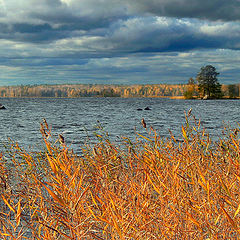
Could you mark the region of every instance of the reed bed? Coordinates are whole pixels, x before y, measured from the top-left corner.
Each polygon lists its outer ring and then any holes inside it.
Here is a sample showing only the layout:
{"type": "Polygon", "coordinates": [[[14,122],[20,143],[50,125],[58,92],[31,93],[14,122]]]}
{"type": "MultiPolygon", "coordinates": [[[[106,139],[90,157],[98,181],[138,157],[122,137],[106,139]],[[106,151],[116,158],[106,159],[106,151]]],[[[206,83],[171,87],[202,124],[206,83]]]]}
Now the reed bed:
{"type": "Polygon", "coordinates": [[[217,142],[213,142],[197,120],[189,112],[186,116],[186,122],[182,127],[182,141],[176,140],[173,135],[167,139],[163,139],[151,128],[146,127],[146,135],[142,136],[138,134],[134,142],[127,138],[123,139],[122,145],[116,145],[103,135],[98,135],[99,142],[93,145],[83,145],[81,156],[75,155],[66,145],[61,135],[56,142],[46,121],[41,124],[41,132],[43,137],[44,151],[34,152],[26,151],[16,143],[11,142],[6,163],[6,153],[0,155],[0,233],[1,239],[107,239],[129,239],[136,240],[159,239],[240,239],[240,154],[238,133],[239,129],[228,129],[217,142]]]}

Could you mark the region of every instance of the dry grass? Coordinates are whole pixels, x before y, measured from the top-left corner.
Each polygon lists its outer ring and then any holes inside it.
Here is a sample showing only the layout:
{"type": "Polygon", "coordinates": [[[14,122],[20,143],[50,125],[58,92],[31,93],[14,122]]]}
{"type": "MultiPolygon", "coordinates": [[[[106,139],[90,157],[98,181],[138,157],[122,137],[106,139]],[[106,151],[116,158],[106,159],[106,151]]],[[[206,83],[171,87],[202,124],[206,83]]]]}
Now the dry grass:
{"type": "Polygon", "coordinates": [[[204,130],[200,130],[200,124],[196,122],[192,128],[188,123],[189,119],[195,121],[190,114],[186,118],[186,123],[182,130],[183,141],[176,141],[174,137],[167,140],[161,139],[152,129],[147,129],[149,137],[141,136],[133,144],[129,139],[125,139],[125,144],[118,147],[102,136],[98,137],[102,140],[92,147],[84,145],[82,157],[77,156],[72,153],[65,144],[63,139],[59,142],[51,141],[51,132],[46,122],[41,123],[41,130],[46,150],[38,153],[27,152],[16,144],[12,142],[7,165],[4,161],[4,156],[0,156],[0,188],[1,193],[0,206],[0,233],[1,239],[112,239],[130,239],[134,240],[161,239],[239,239],[240,227],[240,154],[238,134],[238,128],[233,131],[229,130],[228,135],[221,139],[217,143],[213,143],[204,130]]]}

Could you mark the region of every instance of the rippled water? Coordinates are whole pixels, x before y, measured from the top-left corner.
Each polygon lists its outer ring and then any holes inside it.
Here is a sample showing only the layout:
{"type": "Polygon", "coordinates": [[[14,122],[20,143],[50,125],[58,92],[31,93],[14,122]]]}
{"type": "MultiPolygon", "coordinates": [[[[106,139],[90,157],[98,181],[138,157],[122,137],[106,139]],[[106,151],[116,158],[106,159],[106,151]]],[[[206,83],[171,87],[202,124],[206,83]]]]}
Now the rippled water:
{"type": "Polygon", "coordinates": [[[196,117],[201,119],[203,126],[209,131],[212,136],[216,137],[221,133],[223,126],[223,122],[234,127],[239,120],[240,108],[240,101],[236,100],[213,100],[209,101],[193,100],[178,100],[155,98],[132,98],[128,99],[118,98],[89,98],[67,99],[42,99],[26,98],[22,99],[12,98],[5,98],[0,100],[0,102],[8,109],[0,111],[0,149],[2,149],[4,143],[10,138],[18,142],[25,147],[34,146],[41,142],[41,135],[39,131],[41,121],[44,117],[52,128],[54,134],[62,133],[68,144],[72,144],[73,149],[78,149],[85,141],[88,135],[91,139],[99,121],[106,131],[109,132],[111,139],[116,140],[120,136],[134,137],[135,129],[140,133],[144,131],[141,125],[141,119],[144,118],[147,124],[153,126],[161,136],[169,136],[169,128],[176,136],[180,133],[181,125],[184,124],[184,112],[192,108],[192,112],[196,117]],[[137,111],[138,107],[143,109],[150,106],[151,111],[137,111]]]}

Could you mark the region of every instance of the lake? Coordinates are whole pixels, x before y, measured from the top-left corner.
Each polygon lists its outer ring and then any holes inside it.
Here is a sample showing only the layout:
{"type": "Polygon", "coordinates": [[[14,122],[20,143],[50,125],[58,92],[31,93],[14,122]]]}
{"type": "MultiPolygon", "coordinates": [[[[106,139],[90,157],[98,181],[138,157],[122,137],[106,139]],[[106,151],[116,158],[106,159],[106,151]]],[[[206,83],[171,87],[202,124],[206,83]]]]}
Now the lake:
{"type": "Polygon", "coordinates": [[[181,132],[181,125],[184,124],[184,111],[191,109],[196,118],[201,119],[202,124],[214,139],[217,139],[221,134],[224,124],[229,124],[233,127],[236,127],[239,120],[240,108],[240,101],[236,100],[181,100],[162,98],[79,98],[72,99],[53,98],[1,98],[0,102],[8,109],[0,111],[0,149],[1,151],[8,138],[17,141],[26,148],[31,147],[35,147],[41,143],[40,123],[44,117],[52,128],[52,131],[56,137],[60,134],[64,136],[67,143],[77,152],[81,144],[84,144],[87,138],[94,139],[94,133],[99,122],[108,133],[112,140],[119,141],[120,136],[134,137],[136,131],[140,133],[146,132],[141,125],[141,119],[144,118],[148,126],[152,126],[162,137],[169,137],[169,128],[175,136],[179,136],[181,132]],[[144,109],[148,106],[151,110],[138,111],[138,108],[144,109]]]}

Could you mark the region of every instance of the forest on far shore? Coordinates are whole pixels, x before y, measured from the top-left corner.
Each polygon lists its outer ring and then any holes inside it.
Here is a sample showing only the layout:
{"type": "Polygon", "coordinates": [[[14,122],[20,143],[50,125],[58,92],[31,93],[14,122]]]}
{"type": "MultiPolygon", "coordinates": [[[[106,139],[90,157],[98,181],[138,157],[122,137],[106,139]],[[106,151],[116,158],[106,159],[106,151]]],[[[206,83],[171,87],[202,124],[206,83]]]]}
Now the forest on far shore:
{"type": "MultiPolygon", "coordinates": [[[[170,85],[166,84],[138,85],[110,85],[88,84],[78,84],[74,85],[70,84],[65,84],[61,85],[38,85],[4,86],[0,87],[0,97],[63,97],[67,98],[90,97],[121,97],[125,98],[130,97],[183,97],[185,92],[188,90],[189,85],[187,84],[170,85]]],[[[230,85],[222,85],[221,87],[224,97],[236,98],[240,98],[240,84],[232,84],[230,85]]]]}

